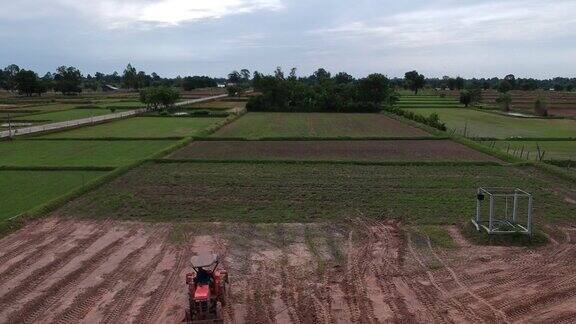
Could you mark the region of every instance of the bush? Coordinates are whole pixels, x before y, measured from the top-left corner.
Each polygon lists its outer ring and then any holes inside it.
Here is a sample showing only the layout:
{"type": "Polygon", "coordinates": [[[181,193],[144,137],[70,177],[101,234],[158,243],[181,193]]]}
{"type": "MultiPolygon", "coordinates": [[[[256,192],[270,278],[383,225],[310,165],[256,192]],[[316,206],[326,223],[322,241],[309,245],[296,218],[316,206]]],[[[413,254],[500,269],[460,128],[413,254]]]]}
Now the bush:
{"type": "Polygon", "coordinates": [[[548,114],[547,101],[543,98],[537,98],[534,104],[535,114],[539,116],[544,117],[548,116],[548,114]]]}
{"type": "Polygon", "coordinates": [[[427,117],[417,114],[416,114],[411,111],[407,111],[395,106],[389,106],[384,108],[384,110],[390,112],[408,119],[412,120],[443,131],[447,130],[445,123],[441,122],[438,115],[435,112],[427,117]]]}

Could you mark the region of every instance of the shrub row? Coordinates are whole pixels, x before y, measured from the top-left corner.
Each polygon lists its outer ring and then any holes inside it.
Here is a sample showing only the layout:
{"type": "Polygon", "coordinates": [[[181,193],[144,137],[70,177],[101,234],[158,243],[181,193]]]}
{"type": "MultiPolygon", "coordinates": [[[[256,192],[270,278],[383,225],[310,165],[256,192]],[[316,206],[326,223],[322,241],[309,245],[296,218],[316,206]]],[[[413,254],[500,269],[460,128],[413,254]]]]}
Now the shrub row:
{"type": "Polygon", "coordinates": [[[443,131],[447,130],[445,123],[441,122],[438,115],[435,112],[427,117],[414,113],[411,111],[407,111],[400,108],[396,106],[384,106],[384,110],[403,117],[426,125],[437,129],[443,131]]]}

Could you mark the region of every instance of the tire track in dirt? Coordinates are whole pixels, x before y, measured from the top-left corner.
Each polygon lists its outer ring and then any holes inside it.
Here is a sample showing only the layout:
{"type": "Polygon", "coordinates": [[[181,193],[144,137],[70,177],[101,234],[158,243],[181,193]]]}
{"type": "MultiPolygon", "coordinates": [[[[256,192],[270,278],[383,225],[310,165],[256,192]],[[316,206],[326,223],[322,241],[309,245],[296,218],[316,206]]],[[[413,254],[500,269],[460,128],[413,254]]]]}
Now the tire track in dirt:
{"type": "MultiPolygon", "coordinates": [[[[183,244],[183,246],[179,246],[178,248],[175,267],[166,275],[159,286],[154,291],[149,299],[141,308],[135,319],[135,323],[157,323],[157,317],[160,316],[159,311],[166,299],[169,293],[175,289],[176,282],[180,279],[180,275],[192,255],[191,250],[187,248],[187,244],[183,244]]],[[[190,236],[184,233],[185,239],[183,240],[189,244],[190,236]]]]}
{"type": "Polygon", "coordinates": [[[32,235],[31,237],[24,240],[19,244],[12,249],[0,256],[0,265],[30,250],[36,250],[38,244],[41,242],[54,240],[54,236],[60,234],[69,229],[69,227],[60,227],[54,232],[44,231],[36,235],[32,235]]]}
{"type": "MultiPolygon", "coordinates": [[[[350,231],[348,239],[348,252],[343,270],[344,280],[341,280],[342,290],[348,292],[348,297],[347,302],[352,322],[371,323],[375,317],[372,303],[367,294],[365,277],[370,266],[369,261],[369,256],[372,249],[372,242],[369,240],[361,241],[359,246],[354,246],[353,239],[353,231],[350,231]]],[[[359,225],[364,227],[364,224],[359,225]]]]}
{"type": "Polygon", "coordinates": [[[383,246],[381,258],[373,261],[380,261],[372,266],[372,270],[376,277],[376,281],[381,291],[385,298],[385,301],[393,312],[393,320],[397,322],[410,323],[416,323],[416,318],[410,311],[406,301],[402,297],[393,281],[394,277],[402,281],[401,275],[402,271],[400,270],[402,261],[401,259],[403,254],[399,252],[394,255],[393,250],[396,246],[401,250],[402,244],[398,235],[398,230],[396,226],[393,227],[393,234],[388,225],[381,222],[376,222],[370,225],[370,230],[376,242],[380,242],[383,246]]]}
{"type": "MultiPolygon", "coordinates": [[[[28,224],[25,229],[21,229],[0,240],[0,251],[5,251],[9,252],[10,250],[16,248],[21,244],[31,241],[36,241],[36,242],[41,240],[50,234],[52,234],[51,230],[62,228],[58,226],[61,220],[56,218],[52,218],[45,221],[37,221],[31,224],[28,224]],[[28,228],[32,227],[31,230],[28,228]]],[[[1,258],[4,254],[0,254],[1,258]]]]}
{"type": "Polygon", "coordinates": [[[37,289],[38,283],[43,281],[47,278],[79,255],[84,253],[85,249],[93,244],[105,235],[104,231],[98,230],[86,237],[86,238],[78,240],[77,245],[63,253],[58,255],[53,261],[35,270],[29,275],[23,279],[21,283],[12,289],[6,294],[0,297],[0,309],[18,300],[28,294],[37,289]]]}
{"type": "Polygon", "coordinates": [[[103,248],[90,258],[82,262],[78,268],[70,272],[49,288],[48,292],[33,299],[26,303],[21,309],[14,313],[9,318],[9,322],[14,322],[18,323],[27,322],[33,322],[53,305],[57,303],[66,293],[75,287],[83,278],[87,276],[100,266],[113,253],[119,250],[127,240],[135,234],[135,230],[131,230],[127,235],[112,242],[103,248]]]}
{"type": "Polygon", "coordinates": [[[62,232],[54,233],[54,237],[49,239],[37,246],[33,249],[34,251],[8,267],[0,273],[0,287],[6,283],[16,276],[20,274],[26,269],[32,267],[35,263],[39,261],[38,255],[43,255],[52,250],[56,248],[60,248],[63,242],[60,238],[61,237],[67,238],[76,228],[72,227],[66,227],[66,230],[62,232]]]}
{"type": "Polygon", "coordinates": [[[150,262],[146,264],[142,270],[133,275],[133,277],[127,285],[115,294],[111,303],[104,309],[103,313],[105,316],[101,323],[127,323],[126,313],[129,308],[137,297],[137,293],[141,287],[141,285],[156,269],[156,268],[164,256],[168,248],[167,244],[164,244],[157,255],[155,255],[150,262]]]}
{"type": "Polygon", "coordinates": [[[426,263],[425,258],[419,255],[420,254],[415,248],[410,233],[407,233],[408,245],[410,252],[412,256],[420,266],[428,278],[428,279],[432,285],[449,304],[451,309],[459,313],[463,320],[466,320],[472,322],[478,322],[482,319],[472,310],[464,305],[448,292],[448,291],[437,278],[426,263]]]}
{"type": "Polygon", "coordinates": [[[159,240],[162,235],[161,230],[155,230],[142,246],[126,255],[116,268],[112,270],[104,276],[102,282],[96,285],[91,287],[81,294],[76,297],[71,305],[54,319],[53,323],[76,323],[85,317],[94,306],[102,297],[105,293],[111,289],[121,280],[130,280],[131,274],[127,271],[136,264],[146,249],[150,247],[155,242],[159,240]]]}
{"type": "Polygon", "coordinates": [[[246,300],[247,304],[247,312],[245,320],[246,323],[275,323],[276,321],[275,317],[276,315],[272,306],[273,304],[273,296],[274,292],[272,288],[274,285],[271,281],[268,273],[274,270],[262,262],[254,267],[254,273],[261,273],[266,274],[259,277],[258,280],[249,280],[247,284],[246,300]]]}

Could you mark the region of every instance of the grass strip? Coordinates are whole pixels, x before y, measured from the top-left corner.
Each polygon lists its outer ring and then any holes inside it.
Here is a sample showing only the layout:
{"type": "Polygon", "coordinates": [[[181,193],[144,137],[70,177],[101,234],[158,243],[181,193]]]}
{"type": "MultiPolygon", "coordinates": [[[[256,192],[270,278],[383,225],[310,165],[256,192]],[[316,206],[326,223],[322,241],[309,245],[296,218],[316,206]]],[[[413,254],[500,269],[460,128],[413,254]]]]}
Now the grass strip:
{"type": "Polygon", "coordinates": [[[155,141],[178,140],[182,140],[187,138],[185,137],[144,137],[140,138],[130,137],[97,137],[93,138],[89,137],[80,137],[78,138],[26,138],[21,140],[32,141],[155,141]]]}
{"type": "Polygon", "coordinates": [[[110,166],[84,166],[80,167],[68,166],[58,166],[54,167],[50,166],[0,166],[0,171],[112,171],[116,169],[116,167],[110,166]]]}

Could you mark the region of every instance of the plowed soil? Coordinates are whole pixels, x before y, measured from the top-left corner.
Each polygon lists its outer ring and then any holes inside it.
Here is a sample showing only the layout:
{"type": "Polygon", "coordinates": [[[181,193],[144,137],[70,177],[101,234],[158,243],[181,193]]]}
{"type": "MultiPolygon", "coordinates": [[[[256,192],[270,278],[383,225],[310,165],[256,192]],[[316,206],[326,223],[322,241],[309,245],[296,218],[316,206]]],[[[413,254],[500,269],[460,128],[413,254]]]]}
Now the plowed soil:
{"type": "Polygon", "coordinates": [[[394,140],[390,141],[382,140],[373,140],[369,141],[216,141],[197,141],[172,154],[169,158],[182,159],[246,160],[302,160],[371,161],[499,161],[497,159],[454,142],[447,140],[394,140]]]}
{"type": "Polygon", "coordinates": [[[183,319],[186,300],[185,273],[190,271],[189,257],[200,252],[216,252],[223,256],[223,266],[231,273],[229,304],[221,311],[227,323],[369,323],[390,322],[407,323],[490,322],[573,322],[576,318],[575,229],[564,229],[565,240],[543,248],[529,251],[519,248],[493,248],[470,246],[455,228],[448,228],[459,248],[445,250],[437,247],[426,237],[402,233],[396,223],[353,219],[341,225],[317,224],[252,225],[248,224],[154,224],[81,221],[52,218],[32,224],[0,241],[0,323],[79,323],[178,323],[183,319]]]}

